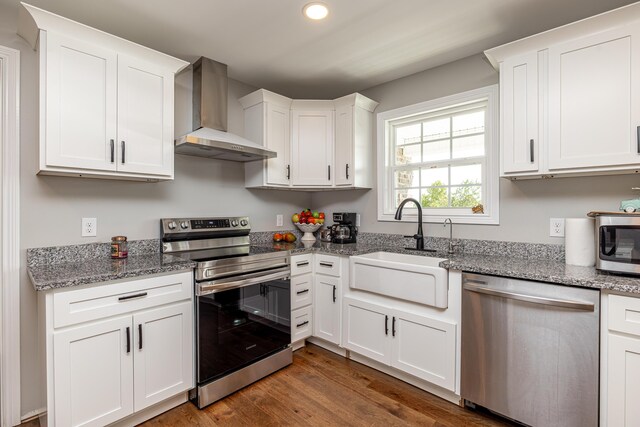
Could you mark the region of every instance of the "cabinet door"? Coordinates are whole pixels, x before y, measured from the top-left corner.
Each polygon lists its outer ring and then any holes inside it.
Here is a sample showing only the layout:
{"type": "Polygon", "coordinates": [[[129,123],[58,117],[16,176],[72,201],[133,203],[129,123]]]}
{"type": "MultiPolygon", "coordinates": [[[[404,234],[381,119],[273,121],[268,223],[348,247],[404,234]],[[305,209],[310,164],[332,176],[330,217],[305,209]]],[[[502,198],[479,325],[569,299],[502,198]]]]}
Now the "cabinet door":
{"type": "Polygon", "coordinates": [[[500,67],[501,114],[502,134],[503,173],[526,172],[534,172],[538,170],[540,140],[538,130],[539,121],[538,117],[539,93],[538,52],[532,52],[527,54],[505,60],[500,67]]]}
{"type": "Polygon", "coordinates": [[[117,137],[116,132],[117,56],[114,52],[73,39],[64,37],[51,32],[42,32],[41,44],[46,45],[46,64],[43,68],[45,85],[41,90],[45,95],[44,106],[44,136],[41,142],[41,149],[44,153],[44,159],[41,158],[41,166],[62,167],[116,171],[115,157],[112,162],[112,145],[117,137]]]}
{"type": "Polygon", "coordinates": [[[333,111],[294,111],[292,113],[292,184],[296,186],[331,186],[336,171],[332,171],[334,138],[333,111]]]}
{"type": "Polygon", "coordinates": [[[341,106],[336,109],[335,154],[335,186],[350,186],[354,185],[354,174],[355,170],[354,165],[354,106],[341,106]]]}
{"type": "Polygon", "coordinates": [[[456,341],[456,324],[445,322],[424,316],[396,311],[393,315],[391,328],[393,341],[391,361],[391,365],[410,374],[451,391],[455,391],[456,341]]]}
{"type": "Polygon", "coordinates": [[[549,48],[549,169],[586,168],[640,164],[638,133],[640,122],[639,104],[640,100],[640,35],[637,24],[618,28],[561,44],[549,48]]]}
{"type": "Polygon", "coordinates": [[[268,149],[278,152],[277,158],[272,158],[267,160],[267,184],[274,185],[289,185],[291,176],[290,153],[290,110],[280,106],[266,103],[266,145],[268,149]]]}
{"type": "Polygon", "coordinates": [[[103,426],[129,415],[133,412],[133,349],[131,316],[123,316],[93,323],[54,333],[53,364],[54,371],[55,417],[53,424],[59,426],[103,426]]]}
{"type": "Polygon", "coordinates": [[[318,337],[335,344],[341,345],[341,321],[340,323],[341,311],[340,279],[317,274],[314,279],[314,320],[313,324],[314,336],[318,337]]]}
{"type": "Polygon", "coordinates": [[[640,426],[640,406],[637,401],[640,394],[640,352],[640,339],[610,334],[608,338],[608,405],[608,426],[640,426]]]}
{"type": "Polygon", "coordinates": [[[343,344],[344,348],[385,364],[389,365],[391,362],[391,316],[388,309],[372,304],[349,298],[344,298],[344,340],[343,344]]]}
{"type": "Polygon", "coordinates": [[[135,412],[140,410],[184,391],[188,390],[194,386],[193,353],[194,340],[193,327],[193,302],[186,302],[140,312],[133,317],[134,333],[133,349],[134,355],[135,412]]]}
{"type": "Polygon", "coordinates": [[[166,176],[173,176],[173,163],[174,143],[173,139],[174,99],[174,91],[173,74],[156,66],[122,55],[118,55],[118,128],[117,157],[118,171],[166,176]]]}

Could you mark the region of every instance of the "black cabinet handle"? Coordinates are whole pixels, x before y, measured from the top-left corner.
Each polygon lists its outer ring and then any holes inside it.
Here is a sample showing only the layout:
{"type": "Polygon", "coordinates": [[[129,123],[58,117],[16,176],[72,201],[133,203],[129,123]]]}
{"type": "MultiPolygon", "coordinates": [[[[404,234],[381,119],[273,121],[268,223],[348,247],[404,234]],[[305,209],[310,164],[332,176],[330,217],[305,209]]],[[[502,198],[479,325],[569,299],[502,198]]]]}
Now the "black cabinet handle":
{"type": "Polygon", "coordinates": [[[142,350],[143,346],[143,337],[142,328],[142,324],[139,324],[138,326],[139,344],[139,350],[142,350]]]}
{"type": "Polygon", "coordinates": [[[346,178],[348,181],[349,177],[349,164],[346,164],[346,178]]]}
{"type": "Polygon", "coordinates": [[[125,164],[125,149],[126,149],[125,145],[125,141],[121,141],[122,160],[122,164],[125,164]]]}
{"type": "Polygon", "coordinates": [[[640,155],[640,126],[638,126],[637,129],[637,151],[640,155]]]}
{"type": "Polygon", "coordinates": [[[534,160],[534,139],[530,139],[530,160],[533,164],[534,160]]]}
{"type": "Polygon", "coordinates": [[[331,178],[331,168],[329,164],[328,166],[328,179],[330,182],[331,178]]]}
{"type": "Polygon", "coordinates": [[[324,262],[320,262],[319,265],[325,267],[331,268],[333,267],[333,263],[324,262]]]}
{"type": "Polygon", "coordinates": [[[306,293],[310,292],[309,291],[309,289],[304,289],[306,290],[297,291],[296,294],[299,295],[306,293]]]}
{"type": "Polygon", "coordinates": [[[392,319],[392,336],[395,337],[396,331],[395,327],[396,323],[396,320],[395,315],[392,319]]]}
{"type": "Polygon", "coordinates": [[[290,180],[290,165],[287,165],[286,169],[287,173],[286,174],[287,180],[290,180]]]}
{"type": "Polygon", "coordinates": [[[298,267],[306,266],[310,264],[309,263],[308,261],[305,261],[301,262],[297,262],[296,265],[298,267]]]}
{"type": "Polygon", "coordinates": [[[299,328],[303,326],[308,324],[309,322],[310,321],[305,321],[301,323],[296,325],[297,328],[299,328]]]}
{"type": "Polygon", "coordinates": [[[114,163],[115,159],[115,144],[114,139],[111,139],[110,142],[110,159],[111,163],[114,163]]]}
{"type": "Polygon", "coordinates": [[[131,349],[130,331],[130,327],[126,327],[126,339],[127,353],[130,353],[131,349]]]}
{"type": "Polygon", "coordinates": [[[124,296],[118,298],[118,301],[121,302],[144,297],[148,295],[147,292],[143,292],[141,293],[124,296]]]}
{"type": "Polygon", "coordinates": [[[389,330],[388,325],[388,319],[389,321],[388,315],[385,315],[385,335],[388,335],[389,330]]]}
{"type": "Polygon", "coordinates": [[[337,286],[333,285],[333,301],[335,304],[336,300],[336,287],[337,286]]]}

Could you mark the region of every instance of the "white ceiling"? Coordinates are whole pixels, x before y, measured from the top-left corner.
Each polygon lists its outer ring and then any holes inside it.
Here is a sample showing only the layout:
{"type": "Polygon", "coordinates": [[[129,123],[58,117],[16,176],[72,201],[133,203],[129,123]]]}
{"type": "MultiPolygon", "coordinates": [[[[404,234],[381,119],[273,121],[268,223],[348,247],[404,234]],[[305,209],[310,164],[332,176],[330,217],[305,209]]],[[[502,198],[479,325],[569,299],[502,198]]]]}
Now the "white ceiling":
{"type": "MultiPolygon", "coordinates": [[[[263,87],[292,97],[331,98],[367,88],[481,52],[486,49],[634,2],[627,0],[324,0],[330,9],[330,16],[322,22],[313,22],[303,18],[301,11],[307,0],[26,0],[36,6],[189,61],[203,55],[228,64],[230,77],[258,87],[263,87]]],[[[0,0],[3,7],[13,8],[17,16],[18,0],[0,0]]]]}

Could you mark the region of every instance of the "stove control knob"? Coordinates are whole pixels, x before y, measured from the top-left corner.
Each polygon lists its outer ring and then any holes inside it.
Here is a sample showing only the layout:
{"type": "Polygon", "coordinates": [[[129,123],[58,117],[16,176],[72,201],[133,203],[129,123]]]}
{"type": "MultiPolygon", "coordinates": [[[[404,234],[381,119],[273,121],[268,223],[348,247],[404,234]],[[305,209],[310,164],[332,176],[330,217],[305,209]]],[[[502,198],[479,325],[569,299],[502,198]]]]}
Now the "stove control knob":
{"type": "Polygon", "coordinates": [[[246,219],[242,219],[240,222],[240,225],[244,227],[248,225],[248,221],[246,219]]]}
{"type": "Polygon", "coordinates": [[[180,227],[183,229],[187,229],[189,226],[188,222],[186,221],[184,221],[180,223],[180,227]]]}
{"type": "Polygon", "coordinates": [[[168,223],[167,226],[170,230],[174,230],[177,226],[176,222],[174,221],[172,221],[168,223]]]}
{"type": "Polygon", "coordinates": [[[231,221],[232,228],[233,227],[237,227],[239,223],[238,224],[238,220],[235,219],[231,221]]]}

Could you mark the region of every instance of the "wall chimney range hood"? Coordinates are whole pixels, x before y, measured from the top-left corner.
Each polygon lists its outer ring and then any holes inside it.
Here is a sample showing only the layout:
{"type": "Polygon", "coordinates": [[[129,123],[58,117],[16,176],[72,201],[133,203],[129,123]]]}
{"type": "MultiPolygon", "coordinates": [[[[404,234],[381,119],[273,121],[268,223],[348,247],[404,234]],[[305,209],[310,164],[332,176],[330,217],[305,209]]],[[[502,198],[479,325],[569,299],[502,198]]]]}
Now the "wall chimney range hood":
{"type": "Polygon", "coordinates": [[[175,153],[180,154],[241,162],[254,161],[276,157],[277,153],[237,135],[227,132],[227,98],[228,88],[227,65],[201,56],[193,65],[193,116],[192,125],[193,131],[175,140],[175,153]]]}

